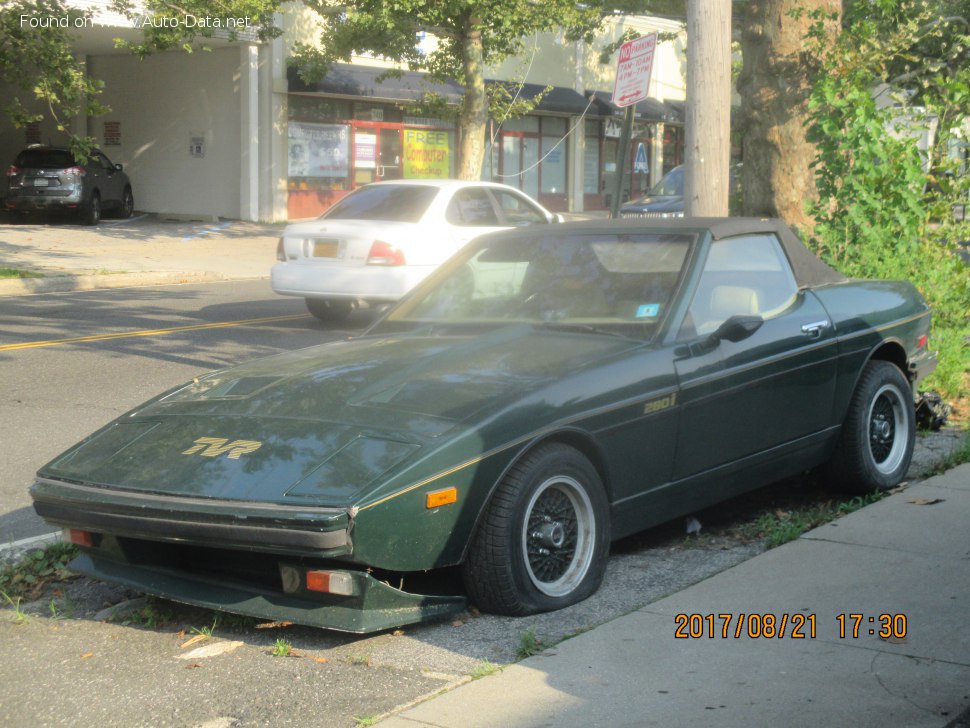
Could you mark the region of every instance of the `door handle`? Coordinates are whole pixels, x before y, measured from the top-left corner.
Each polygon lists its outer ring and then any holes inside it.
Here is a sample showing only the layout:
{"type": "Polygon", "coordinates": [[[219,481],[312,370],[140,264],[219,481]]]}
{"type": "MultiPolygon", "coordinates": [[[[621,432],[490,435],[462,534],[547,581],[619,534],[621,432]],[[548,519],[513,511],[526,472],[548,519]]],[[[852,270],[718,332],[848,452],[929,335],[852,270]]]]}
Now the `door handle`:
{"type": "Polygon", "coordinates": [[[809,323],[801,326],[802,333],[811,338],[819,338],[824,330],[829,328],[831,326],[831,322],[827,320],[821,320],[815,322],[809,323]]]}

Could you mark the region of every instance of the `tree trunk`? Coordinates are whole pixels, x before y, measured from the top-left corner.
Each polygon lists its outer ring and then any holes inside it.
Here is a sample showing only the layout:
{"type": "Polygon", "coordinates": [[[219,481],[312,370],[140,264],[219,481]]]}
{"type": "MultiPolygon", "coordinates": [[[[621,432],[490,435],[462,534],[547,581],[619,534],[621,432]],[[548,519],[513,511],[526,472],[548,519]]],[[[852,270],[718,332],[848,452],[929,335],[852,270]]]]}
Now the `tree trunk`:
{"type": "MultiPolygon", "coordinates": [[[[749,0],[744,20],[742,37],[743,67],[738,83],[743,119],[741,182],[744,200],[743,211],[745,215],[780,218],[810,235],[815,223],[806,212],[806,204],[817,199],[812,163],[816,153],[815,147],[806,138],[807,100],[810,92],[812,70],[817,64],[804,52],[806,32],[813,22],[807,11],[817,10],[840,17],[842,0],[749,0]],[[790,13],[797,8],[806,11],[794,17],[790,13]]],[[[828,36],[834,40],[839,30],[839,20],[828,21],[828,36]]]]}
{"type": "Polygon", "coordinates": [[[684,194],[685,214],[691,216],[728,216],[728,182],[730,154],[731,66],[731,0],[688,0],[687,35],[687,75],[686,154],[684,194]]]}
{"type": "Polygon", "coordinates": [[[480,180],[485,150],[485,134],[487,119],[487,110],[482,39],[479,18],[470,14],[465,24],[465,30],[462,46],[463,65],[466,91],[459,115],[460,140],[458,164],[458,178],[462,180],[480,180]]]}

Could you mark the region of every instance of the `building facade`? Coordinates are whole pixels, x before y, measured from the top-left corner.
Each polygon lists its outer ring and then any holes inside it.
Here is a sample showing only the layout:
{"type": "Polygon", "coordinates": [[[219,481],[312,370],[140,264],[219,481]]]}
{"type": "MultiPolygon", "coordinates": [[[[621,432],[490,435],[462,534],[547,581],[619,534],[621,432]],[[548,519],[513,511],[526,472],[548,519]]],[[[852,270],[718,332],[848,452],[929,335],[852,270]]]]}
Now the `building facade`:
{"type": "MultiPolygon", "coordinates": [[[[306,84],[286,61],[295,42],[314,42],[316,19],[302,8],[279,16],[284,35],[266,44],[244,36],[233,42],[213,40],[211,52],[163,52],[141,59],[114,48],[113,37],[140,38],[127,20],[103,11],[100,4],[76,0],[72,5],[87,6],[96,22],[77,31],[74,50],[89,74],[105,82],[101,99],[112,111],[101,117],[74,120],[74,130],[92,136],[113,162],[122,162],[134,185],[137,210],[167,215],[271,221],[311,218],[360,185],[379,180],[455,176],[458,135],[453,115],[430,115],[419,102],[431,90],[455,108],[464,92],[457,84],[433,84],[419,74],[405,71],[399,78],[381,78],[389,63],[365,56],[334,66],[322,81],[306,84]]],[[[599,40],[589,47],[550,32],[530,40],[522,56],[489,70],[490,83],[502,83],[511,97],[542,98],[527,116],[490,119],[482,177],[518,187],[555,211],[607,210],[617,174],[624,179],[624,197],[643,193],[683,156],[684,30],[680,24],[655,18],[610,17],[599,40]],[[615,63],[600,63],[600,50],[629,31],[665,33],[656,55],[649,100],[638,104],[633,138],[622,170],[618,164],[621,110],[610,104],[615,63]]],[[[0,159],[11,160],[26,143],[62,143],[51,120],[16,130],[5,117],[0,122],[0,159]]],[[[19,93],[9,85],[0,95],[19,93]]]]}

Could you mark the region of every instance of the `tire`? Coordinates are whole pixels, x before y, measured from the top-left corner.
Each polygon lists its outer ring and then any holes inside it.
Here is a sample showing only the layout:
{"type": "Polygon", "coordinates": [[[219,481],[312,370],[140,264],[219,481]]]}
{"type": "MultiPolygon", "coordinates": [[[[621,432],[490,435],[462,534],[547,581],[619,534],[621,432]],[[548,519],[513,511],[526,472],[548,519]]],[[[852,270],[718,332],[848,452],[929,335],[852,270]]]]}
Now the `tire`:
{"type": "Polygon", "coordinates": [[[89,204],[83,214],[82,220],[85,225],[93,226],[98,224],[101,218],[101,214],[100,197],[98,193],[94,193],[89,204]]]}
{"type": "Polygon", "coordinates": [[[854,393],[835,454],[827,469],[827,474],[844,490],[855,493],[890,490],[903,480],[911,462],[915,439],[915,410],[908,381],[896,365],[883,361],[870,361],[864,368],[854,393]]]}
{"type": "Polygon", "coordinates": [[[133,213],[134,207],[133,193],[130,187],[126,187],[123,193],[120,207],[118,211],[117,217],[121,219],[129,219],[133,213]]]}
{"type": "Polygon", "coordinates": [[[342,321],[348,317],[355,307],[355,302],[347,300],[323,299],[305,299],[307,308],[313,316],[323,321],[334,322],[342,321]]]}
{"type": "Polygon", "coordinates": [[[508,615],[522,615],[559,609],[581,601],[597,590],[604,576],[610,541],[609,507],[602,482],[595,468],[578,450],[564,444],[554,443],[538,447],[512,467],[493,495],[473,537],[462,570],[463,581],[472,603],[486,611],[508,615]]]}

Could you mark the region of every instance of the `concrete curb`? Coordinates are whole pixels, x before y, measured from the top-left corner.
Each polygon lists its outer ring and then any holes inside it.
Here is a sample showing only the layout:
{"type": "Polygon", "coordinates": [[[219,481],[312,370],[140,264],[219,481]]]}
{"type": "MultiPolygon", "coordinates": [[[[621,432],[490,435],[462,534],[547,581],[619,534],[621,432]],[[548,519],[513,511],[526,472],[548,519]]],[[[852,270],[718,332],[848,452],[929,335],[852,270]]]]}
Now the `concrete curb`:
{"type": "Polygon", "coordinates": [[[117,274],[78,274],[60,275],[41,278],[8,279],[0,280],[0,296],[15,296],[56,292],[85,291],[102,289],[198,283],[233,280],[255,280],[268,278],[268,276],[245,276],[237,277],[214,272],[185,272],[164,271],[158,272],[123,273],[117,274]]]}

